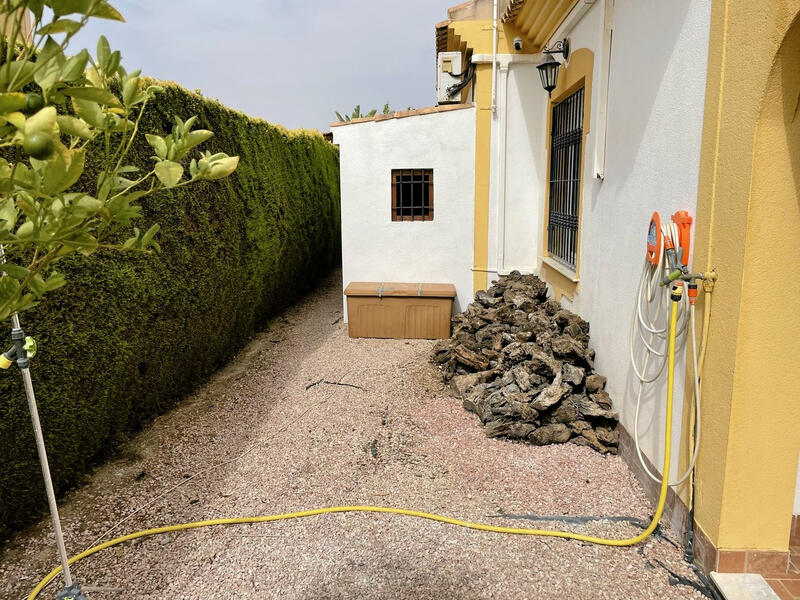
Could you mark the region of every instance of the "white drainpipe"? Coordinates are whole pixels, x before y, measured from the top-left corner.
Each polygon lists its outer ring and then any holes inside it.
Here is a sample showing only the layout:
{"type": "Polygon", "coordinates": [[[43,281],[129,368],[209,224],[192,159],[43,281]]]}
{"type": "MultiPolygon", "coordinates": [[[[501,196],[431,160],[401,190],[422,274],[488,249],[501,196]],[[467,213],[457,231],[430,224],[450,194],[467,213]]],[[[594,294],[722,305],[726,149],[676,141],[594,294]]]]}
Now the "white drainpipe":
{"type": "Polygon", "coordinates": [[[506,198],[507,166],[507,133],[508,111],[508,84],[509,64],[506,60],[500,66],[500,90],[499,114],[496,113],[496,121],[499,121],[496,140],[496,151],[497,155],[496,166],[496,191],[497,215],[497,269],[499,274],[505,274],[505,260],[504,256],[505,244],[506,198]]]}
{"type": "Polygon", "coordinates": [[[603,180],[605,175],[608,95],[612,41],[614,0],[604,0],[604,24],[600,70],[600,81],[598,97],[598,106],[597,133],[595,149],[595,178],[603,180]]]}
{"type": "Polygon", "coordinates": [[[492,84],[491,109],[493,113],[496,111],[496,94],[497,60],[498,38],[498,10],[499,12],[498,0],[494,0],[493,7],[493,35],[492,58],[492,84]]]}

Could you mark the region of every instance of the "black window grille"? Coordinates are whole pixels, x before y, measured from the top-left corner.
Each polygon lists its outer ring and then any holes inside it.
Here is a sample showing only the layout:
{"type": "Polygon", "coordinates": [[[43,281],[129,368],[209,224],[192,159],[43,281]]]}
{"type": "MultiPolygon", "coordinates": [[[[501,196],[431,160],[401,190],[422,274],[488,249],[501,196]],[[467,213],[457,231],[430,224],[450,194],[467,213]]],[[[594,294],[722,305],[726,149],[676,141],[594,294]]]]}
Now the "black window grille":
{"type": "Polygon", "coordinates": [[[557,104],[552,107],[549,194],[548,239],[548,254],[552,257],[574,270],[576,265],[579,219],[579,196],[581,176],[583,123],[584,111],[584,88],[581,88],[557,104]]]}
{"type": "Polygon", "coordinates": [[[434,216],[433,169],[397,169],[392,171],[392,221],[432,221],[434,216]]]}

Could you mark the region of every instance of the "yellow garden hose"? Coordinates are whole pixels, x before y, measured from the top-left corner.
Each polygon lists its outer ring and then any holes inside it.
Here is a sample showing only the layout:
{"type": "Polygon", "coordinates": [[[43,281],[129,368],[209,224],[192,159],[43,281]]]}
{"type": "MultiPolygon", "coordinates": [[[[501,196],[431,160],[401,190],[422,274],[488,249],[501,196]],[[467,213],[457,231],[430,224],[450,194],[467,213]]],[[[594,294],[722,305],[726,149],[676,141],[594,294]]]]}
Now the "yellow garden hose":
{"type": "MultiPolygon", "coordinates": [[[[673,406],[675,346],[678,306],[683,288],[676,286],[672,289],[669,336],[664,460],[660,493],[655,513],[648,527],[635,537],[623,539],[608,539],[564,531],[506,527],[477,523],[409,509],[363,505],[329,507],[272,515],[213,519],[160,527],[144,530],[121,536],[90,548],[68,560],[71,565],[98,552],[131,540],[154,535],[217,525],[245,524],[271,522],[334,513],[359,512],[396,514],[426,519],[475,530],[507,534],[541,536],[570,539],[601,545],[623,547],[638,544],[652,534],[658,525],[664,510],[668,487],[671,453],[671,429],[673,406]]],[[[61,573],[62,569],[59,565],[42,579],[28,596],[28,600],[35,600],[46,585],[61,573]]]]}

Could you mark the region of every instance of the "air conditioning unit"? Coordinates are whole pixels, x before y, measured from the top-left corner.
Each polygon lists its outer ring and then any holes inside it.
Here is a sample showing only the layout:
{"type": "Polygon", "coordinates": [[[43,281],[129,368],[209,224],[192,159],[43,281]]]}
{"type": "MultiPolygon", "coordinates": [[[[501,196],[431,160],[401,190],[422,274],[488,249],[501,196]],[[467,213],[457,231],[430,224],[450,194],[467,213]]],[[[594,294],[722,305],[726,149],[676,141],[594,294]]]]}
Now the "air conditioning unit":
{"type": "Polygon", "coordinates": [[[463,80],[462,71],[462,56],[460,52],[439,52],[437,59],[437,92],[438,104],[460,103],[462,95],[458,92],[451,96],[448,92],[448,88],[459,83],[463,80]]]}

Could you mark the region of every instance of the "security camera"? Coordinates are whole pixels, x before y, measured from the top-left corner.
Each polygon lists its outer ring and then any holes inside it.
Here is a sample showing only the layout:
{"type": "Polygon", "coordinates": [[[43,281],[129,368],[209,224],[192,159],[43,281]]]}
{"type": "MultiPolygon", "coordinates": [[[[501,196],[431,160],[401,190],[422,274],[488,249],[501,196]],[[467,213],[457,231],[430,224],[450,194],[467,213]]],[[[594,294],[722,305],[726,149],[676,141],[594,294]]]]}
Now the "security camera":
{"type": "Polygon", "coordinates": [[[514,42],[514,49],[517,51],[521,51],[523,48],[523,39],[520,37],[515,37],[514,42]]]}

